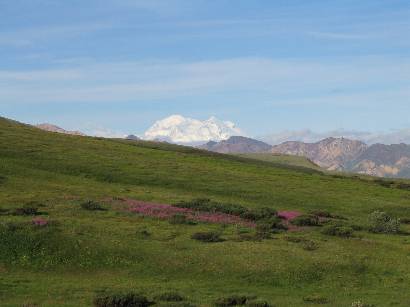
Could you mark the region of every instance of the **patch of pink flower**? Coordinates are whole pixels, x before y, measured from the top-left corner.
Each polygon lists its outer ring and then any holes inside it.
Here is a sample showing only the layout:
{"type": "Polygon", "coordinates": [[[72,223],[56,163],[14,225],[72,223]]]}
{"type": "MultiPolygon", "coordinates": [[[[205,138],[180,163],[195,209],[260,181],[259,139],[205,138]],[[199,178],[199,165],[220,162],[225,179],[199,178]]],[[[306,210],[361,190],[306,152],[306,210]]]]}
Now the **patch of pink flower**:
{"type": "Polygon", "coordinates": [[[40,217],[41,218],[33,218],[32,220],[32,224],[36,226],[40,226],[40,227],[48,225],[48,220],[45,219],[40,217]]]}
{"type": "Polygon", "coordinates": [[[288,231],[294,232],[292,231],[297,231],[300,229],[296,226],[291,224],[290,221],[301,215],[301,213],[297,211],[279,211],[278,213],[278,217],[284,220],[284,224],[288,227],[288,231]]]}
{"type": "Polygon", "coordinates": [[[279,217],[283,219],[288,221],[292,220],[301,215],[301,213],[296,211],[279,211],[278,214],[279,217]]]}
{"type": "Polygon", "coordinates": [[[176,214],[183,214],[189,219],[196,221],[211,223],[226,224],[239,224],[250,227],[254,227],[255,223],[248,221],[244,220],[237,216],[221,213],[216,213],[200,212],[196,211],[186,208],[181,208],[163,204],[151,203],[133,200],[127,200],[126,202],[129,206],[129,211],[138,213],[147,216],[156,217],[162,219],[166,219],[171,217],[176,214]]]}

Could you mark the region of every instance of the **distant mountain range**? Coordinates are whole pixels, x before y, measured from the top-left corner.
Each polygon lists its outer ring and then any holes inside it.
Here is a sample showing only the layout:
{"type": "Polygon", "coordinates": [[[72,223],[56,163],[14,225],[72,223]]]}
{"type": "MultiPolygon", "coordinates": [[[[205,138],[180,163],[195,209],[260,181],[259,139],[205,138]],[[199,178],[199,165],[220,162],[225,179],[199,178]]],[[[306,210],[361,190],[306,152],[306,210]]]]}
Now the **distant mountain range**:
{"type": "MultiPolygon", "coordinates": [[[[178,115],[174,115],[157,122],[146,132],[143,139],[161,141],[196,146],[202,149],[222,153],[266,153],[301,156],[305,157],[321,167],[328,170],[346,171],[383,177],[397,177],[410,178],[410,145],[402,144],[373,144],[369,145],[362,141],[341,137],[328,137],[316,142],[287,141],[277,145],[271,145],[262,141],[242,136],[233,135],[241,132],[233,123],[219,120],[213,117],[204,121],[188,118],[178,115]]],[[[69,131],[52,124],[39,124],[37,128],[48,131],[67,134],[85,136],[81,131],[69,131]]],[[[126,139],[133,140],[141,140],[140,136],[130,135],[126,139]]]]}
{"type": "Polygon", "coordinates": [[[323,168],[330,170],[346,171],[383,177],[397,177],[410,178],[410,145],[402,144],[395,144],[391,145],[379,144],[368,145],[361,141],[342,138],[327,138],[315,143],[308,143],[292,141],[272,146],[263,142],[249,138],[235,136],[219,142],[209,142],[199,148],[222,153],[269,153],[302,156],[307,158],[323,168]]]}

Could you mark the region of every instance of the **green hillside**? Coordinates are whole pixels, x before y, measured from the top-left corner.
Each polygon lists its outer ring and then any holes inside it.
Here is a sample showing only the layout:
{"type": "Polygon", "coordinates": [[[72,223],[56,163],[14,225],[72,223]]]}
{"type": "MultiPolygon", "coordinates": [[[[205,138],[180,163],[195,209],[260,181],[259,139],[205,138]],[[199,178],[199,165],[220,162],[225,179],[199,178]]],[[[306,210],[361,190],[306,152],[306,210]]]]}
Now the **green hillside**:
{"type": "Polygon", "coordinates": [[[279,163],[287,165],[291,165],[304,167],[316,169],[319,169],[318,165],[317,165],[305,157],[301,156],[284,155],[269,153],[250,153],[246,154],[239,154],[238,156],[247,158],[260,160],[270,162],[279,163]]]}
{"type": "Polygon", "coordinates": [[[368,231],[368,215],[377,209],[395,217],[410,218],[410,185],[406,182],[376,180],[325,174],[304,164],[290,165],[285,161],[265,161],[206,152],[191,148],[159,143],[91,138],[50,133],[0,118],[0,306],[92,306],[93,299],[102,293],[136,291],[157,302],[156,306],[213,306],[217,299],[234,295],[256,296],[274,306],[352,306],[352,302],[359,301],[376,306],[410,306],[410,261],[410,226],[403,223],[398,234],[376,234],[368,231]],[[260,230],[245,226],[204,223],[174,223],[153,217],[146,217],[127,210],[124,200],[129,199],[170,204],[196,198],[208,198],[223,204],[231,204],[255,210],[263,207],[307,213],[313,210],[330,212],[343,227],[355,230],[352,237],[331,236],[322,233],[327,226],[300,227],[293,231],[280,231],[261,237],[260,230]],[[210,231],[219,233],[223,242],[205,243],[190,238],[194,233],[210,231]],[[179,293],[186,299],[179,303],[162,302],[158,295],[170,291],[179,293]],[[81,204],[88,200],[101,204],[103,210],[87,210],[81,204]],[[23,208],[36,208],[40,214],[34,217],[23,208]],[[49,223],[44,227],[35,225],[41,218],[49,223]]]}

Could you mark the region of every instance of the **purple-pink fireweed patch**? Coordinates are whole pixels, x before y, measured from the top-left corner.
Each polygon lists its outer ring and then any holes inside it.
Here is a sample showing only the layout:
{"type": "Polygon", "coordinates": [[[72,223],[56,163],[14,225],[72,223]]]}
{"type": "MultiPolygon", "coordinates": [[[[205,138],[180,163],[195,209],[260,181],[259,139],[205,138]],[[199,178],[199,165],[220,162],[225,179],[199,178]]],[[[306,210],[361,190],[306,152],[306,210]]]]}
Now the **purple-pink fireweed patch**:
{"type": "Polygon", "coordinates": [[[176,214],[181,214],[185,215],[188,219],[196,221],[211,223],[226,224],[240,224],[245,226],[254,227],[255,223],[243,219],[237,216],[221,213],[198,212],[191,209],[185,208],[181,208],[169,205],[163,204],[151,203],[133,200],[127,200],[126,202],[128,205],[129,211],[138,213],[147,216],[155,217],[163,219],[169,218],[176,214]]]}
{"type": "Polygon", "coordinates": [[[286,220],[292,220],[301,215],[301,213],[296,211],[279,211],[278,214],[279,217],[286,220]]]}
{"type": "Polygon", "coordinates": [[[36,217],[38,218],[33,218],[32,220],[32,224],[36,226],[44,226],[48,225],[48,220],[45,219],[40,217],[36,217]]]}

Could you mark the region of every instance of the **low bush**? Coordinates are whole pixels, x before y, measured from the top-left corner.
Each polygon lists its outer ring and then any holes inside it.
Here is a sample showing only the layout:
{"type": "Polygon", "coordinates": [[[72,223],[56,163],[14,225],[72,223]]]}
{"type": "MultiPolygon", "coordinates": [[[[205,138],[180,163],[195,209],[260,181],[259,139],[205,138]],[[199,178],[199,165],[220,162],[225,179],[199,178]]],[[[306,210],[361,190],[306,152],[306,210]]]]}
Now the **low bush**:
{"type": "Polygon", "coordinates": [[[318,249],[318,244],[315,242],[311,240],[301,237],[285,236],[284,239],[285,240],[289,242],[296,243],[301,243],[301,245],[304,250],[311,251],[318,249]]]}
{"type": "Polygon", "coordinates": [[[283,237],[283,239],[289,242],[295,243],[299,243],[307,241],[307,239],[300,237],[298,237],[288,236],[287,235],[283,237]]]}
{"type": "Polygon", "coordinates": [[[324,226],[321,232],[326,235],[342,237],[352,237],[354,232],[352,227],[334,224],[330,224],[332,225],[328,225],[324,226]]]}
{"type": "Polygon", "coordinates": [[[311,295],[303,298],[303,301],[311,303],[320,304],[326,304],[328,303],[328,299],[319,295],[311,295]]]}
{"type": "Polygon", "coordinates": [[[90,200],[89,200],[80,204],[81,208],[86,210],[93,211],[105,211],[106,209],[101,206],[102,205],[94,201],[90,200]]]}
{"type": "Polygon", "coordinates": [[[258,221],[256,227],[256,231],[259,233],[276,233],[287,229],[287,227],[283,224],[281,219],[277,217],[273,217],[271,218],[258,221]]]}
{"type": "Polygon", "coordinates": [[[216,212],[238,216],[244,219],[255,221],[271,218],[277,216],[277,210],[267,207],[258,208],[254,209],[249,209],[243,206],[235,204],[226,204],[213,201],[209,199],[195,199],[191,201],[182,201],[174,205],[181,208],[186,208],[198,211],[211,212],[216,212]]]}
{"type": "Polygon", "coordinates": [[[29,216],[38,215],[39,213],[38,208],[29,206],[23,206],[25,207],[17,208],[15,209],[13,214],[15,215],[22,216],[29,216]]]}
{"type": "Polygon", "coordinates": [[[313,215],[301,215],[292,220],[291,221],[292,224],[298,226],[319,226],[320,224],[319,219],[317,216],[313,215]]]}
{"type": "Polygon", "coordinates": [[[220,237],[220,233],[219,232],[211,231],[209,232],[200,232],[194,233],[191,237],[192,239],[204,242],[211,242],[209,243],[217,242],[221,242],[225,240],[220,237]]]}
{"type": "Polygon", "coordinates": [[[227,297],[223,297],[216,300],[215,305],[218,306],[231,306],[244,305],[250,300],[255,298],[253,296],[251,299],[251,297],[240,295],[234,295],[227,297]]]}
{"type": "Polygon", "coordinates": [[[310,240],[306,240],[306,241],[302,243],[302,248],[307,251],[311,251],[319,249],[318,248],[318,244],[315,242],[310,240]]]}
{"type": "Polygon", "coordinates": [[[175,214],[169,219],[169,223],[172,224],[180,224],[193,225],[197,224],[196,222],[188,219],[187,218],[184,214],[175,214]]]}
{"type": "Polygon", "coordinates": [[[213,201],[209,199],[203,198],[198,198],[200,199],[195,199],[191,201],[182,201],[174,205],[181,208],[186,208],[198,211],[211,212],[217,212],[239,216],[248,210],[247,208],[240,205],[232,204],[225,204],[213,201]]]}
{"type": "Polygon", "coordinates": [[[247,301],[246,306],[257,307],[274,307],[266,301],[260,300],[254,300],[252,301],[247,301]]]}
{"type": "Polygon", "coordinates": [[[375,211],[369,215],[369,223],[370,225],[369,230],[374,233],[398,233],[400,230],[400,220],[392,217],[387,214],[387,213],[379,211],[375,211]]]}
{"type": "Polygon", "coordinates": [[[277,217],[277,212],[275,209],[266,207],[262,207],[262,208],[253,209],[249,209],[240,215],[241,217],[242,218],[254,221],[256,221],[268,219],[275,217],[277,217]]]}
{"type": "Polygon", "coordinates": [[[185,300],[185,298],[183,296],[176,292],[165,292],[155,297],[156,300],[170,302],[180,302],[185,300]]]}
{"type": "Polygon", "coordinates": [[[314,210],[310,212],[310,214],[321,218],[339,219],[343,220],[347,220],[347,218],[343,216],[331,213],[327,211],[323,210],[314,210]]]}
{"type": "Polygon", "coordinates": [[[410,224],[410,218],[401,218],[400,221],[401,224],[410,224]]]}
{"type": "Polygon", "coordinates": [[[150,237],[151,235],[151,234],[148,230],[144,229],[140,230],[137,230],[136,233],[137,237],[145,239],[150,237]]]}
{"type": "Polygon", "coordinates": [[[105,294],[99,295],[95,298],[93,302],[94,306],[99,307],[145,307],[150,306],[155,303],[150,301],[144,296],[136,293],[130,292],[132,293],[120,294],[105,294]]]}
{"type": "Polygon", "coordinates": [[[10,210],[2,208],[0,208],[0,215],[9,215],[10,211],[10,210]]]}

